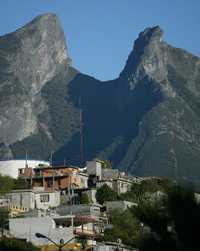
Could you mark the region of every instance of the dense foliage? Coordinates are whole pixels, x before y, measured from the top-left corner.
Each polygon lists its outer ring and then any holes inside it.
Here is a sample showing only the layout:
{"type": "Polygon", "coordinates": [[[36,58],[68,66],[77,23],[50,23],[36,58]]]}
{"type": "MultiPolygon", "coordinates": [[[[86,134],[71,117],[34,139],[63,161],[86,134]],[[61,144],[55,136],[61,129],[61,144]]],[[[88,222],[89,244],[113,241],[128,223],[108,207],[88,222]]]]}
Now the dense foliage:
{"type": "MultiPolygon", "coordinates": [[[[141,199],[137,199],[137,205],[130,208],[125,211],[112,211],[110,215],[110,223],[112,227],[105,230],[104,240],[109,241],[116,241],[120,238],[124,244],[139,248],[140,251],[166,251],[195,251],[200,250],[199,236],[200,222],[200,204],[198,201],[197,195],[190,189],[184,186],[184,187],[172,184],[166,181],[162,190],[159,183],[154,188],[153,183],[149,182],[141,184],[134,184],[129,194],[133,201],[137,196],[141,199]],[[163,192],[155,196],[153,196],[157,190],[163,192]],[[146,196],[148,187],[150,196],[146,196]]],[[[122,196],[128,196],[126,193],[122,196]]]]}
{"type": "Polygon", "coordinates": [[[14,185],[14,179],[12,179],[12,178],[8,176],[4,176],[0,175],[0,194],[3,195],[9,192],[13,189],[14,185]]]}
{"type": "Polygon", "coordinates": [[[0,226],[1,236],[5,235],[4,234],[4,230],[8,228],[8,224],[9,212],[8,210],[4,208],[0,208],[0,226]]]}
{"type": "Polygon", "coordinates": [[[131,190],[126,193],[121,195],[120,198],[122,200],[126,200],[136,202],[138,202],[146,198],[159,191],[160,192],[166,192],[167,189],[169,184],[169,180],[162,178],[152,178],[150,179],[146,179],[140,182],[135,183],[134,181],[133,185],[132,183],[131,190]]]}
{"type": "Polygon", "coordinates": [[[20,189],[29,189],[30,187],[29,183],[24,179],[20,178],[14,180],[14,184],[13,189],[17,189],[15,190],[20,189]]]}
{"type": "Polygon", "coordinates": [[[112,190],[107,184],[105,184],[100,188],[98,189],[96,194],[96,198],[98,202],[98,203],[102,204],[106,201],[113,201],[118,199],[117,193],[112,190]]]}
{"type": "Polygon", "coordinates": [[[20,178],[16,179],[11,178],[13,177],[0,175],[0,195],[3,195],[10,192],[11,190],[16,189],[27,189],[29,188],[29,184],[23,179],[20,178]]]}
{"type": "Polygon", "coordinates": [[[0,240],[0,250],[5,251],[38,251],[41,249],[37,248],[30,243],[12,238],[13,239],[9,238],[5,238],[5,237],[1,239],[0,240]]]}
{"type": "Polygon", "coordinates": [[[143,202],[138,205],[138,207],[132,208],[132,213],[138,220],[144,224],[144,228],[142,233],[139,239],[139,247],[141,251],[163,251],[167,250],[182,251],[195,251],[200,250],[199,236],[198,232],[200,227],[200,204],[198,203],[194,193],[190,190],[176,185],[171,188],[167,191],[167,196],[162,198],[159,202],[143,202]]]}
{"type": "Polygon", "coordinates": [[[128,245],[131,246],[136,246],[136,243],[140,233],[140,228],[138,220],[134,217],[129,209],[125,210],[127,211],[115,210],[110,214],[110,220],[112,224],[112,228],[110,229],[106,229],[105,231],[104,240],[107,241],[111,241],[115,242],[119,239],[121,239],[123,243],[128,245]]]}

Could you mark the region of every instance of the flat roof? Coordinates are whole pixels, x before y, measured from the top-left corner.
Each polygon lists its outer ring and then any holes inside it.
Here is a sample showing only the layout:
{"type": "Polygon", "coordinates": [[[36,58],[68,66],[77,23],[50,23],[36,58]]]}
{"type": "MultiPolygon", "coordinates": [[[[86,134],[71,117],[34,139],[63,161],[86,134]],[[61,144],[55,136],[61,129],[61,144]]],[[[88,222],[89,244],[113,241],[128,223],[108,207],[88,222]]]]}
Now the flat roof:
{"type": "Polygon", "coordinates": [[[67,168],[76,169],[80,169],[80,167],[70,166],[52,166],[40,165],[42,166],[37,166],[33,169],[66,169],[64,168],[69,169],[67,168]]]}

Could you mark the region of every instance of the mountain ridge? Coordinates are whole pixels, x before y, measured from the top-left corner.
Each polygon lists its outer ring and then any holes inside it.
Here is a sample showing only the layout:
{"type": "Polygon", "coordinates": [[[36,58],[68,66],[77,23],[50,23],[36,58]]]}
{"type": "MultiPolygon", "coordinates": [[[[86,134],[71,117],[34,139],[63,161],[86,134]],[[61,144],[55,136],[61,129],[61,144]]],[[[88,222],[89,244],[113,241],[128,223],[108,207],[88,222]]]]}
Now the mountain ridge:
{"type": "Polygon", "coordinates": [[[198,165],[200,158],[200,104],[198,100],[200,93],[200,59],[182,49],[173,47],[162,40],[163,32],[159,26],[148,28],[140,33],[129,56],[127,61],[118,78],[107,81],[100,81],[73,68],[66,45],[63,32],[55,15],[49,14],[38,18],[10,35],[15,37],[21,36],[24,40],[24,34],[31,34],[23,45],[21,51],[18,47],[13,49],[13,43],[5,44],[4,38],[0,37],[0,91],[0,95],[5,96],[4,86],[6,86],[8,98],[5,103],[0,102],[3,110],[0,109],[0,158],[22,158],[27,149],[30,157],[48,159],[50,152],[54,151],[54,163],[61,163],[65,158],[68,164],[80,164],[80,109],[83,109],[84,137],[84,152],[85,160],[97,157],[109,159],[117,167],[130,173],[143,176],[156,175],[188,180],[197,183],[200,172],[198,165]],[[6,71],[5,57],[10,54],[16,60],[16,64],[21,66],[25,61],[28,72],[24,72],[13,64],[8,65],[12,71],[6,71]],[[11,92],[13,85],[17,85],[19,94],[11,92]],[[6,109],[10,115],[4,124],[6,109]],[[13,99],[17,99],[15,106],[11,103],[13,99]],[[23,111],[16,113],[16,109],[23,109],[23,111]],[[80,107],[80,96],[83,102],[80,107]],[[6,50],[1,44],[7,45],[6,50]],[[27,93],[26,86],[29,82],[27,93]],[[10,76],[10,72],[15,76],[10,76]],[[20,54],[21,58],[16,57],[20,54]],[[35,80],[38,73],[39,77],[35,80]]]}

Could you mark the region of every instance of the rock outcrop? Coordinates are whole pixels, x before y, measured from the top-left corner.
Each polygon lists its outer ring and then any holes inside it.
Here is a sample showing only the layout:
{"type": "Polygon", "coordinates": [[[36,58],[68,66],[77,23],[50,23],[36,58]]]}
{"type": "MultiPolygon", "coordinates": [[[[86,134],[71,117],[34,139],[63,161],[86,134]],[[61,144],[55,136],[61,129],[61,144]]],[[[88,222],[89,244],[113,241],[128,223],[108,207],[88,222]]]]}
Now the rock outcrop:
{"type": "Polygon", "coordinates": [[[45,128],[46,134],[50,136],[51,132],[48,132],[48,126],[46,126],[39,120],[39,116],[48,109],[41,95],[41,91],[47,82],[53,79],[60,71],[64,69],[67,71],[71,62],[67,50],[64,37],[64,33],[60,27],[57,17],[52,14],[46,14],[38,17],[31,22],[15,32],[7,35],[0,38],[0,92],[1,96],[0,105],[0,142],[7,146],[11,145],[17,141],[21,141],[31,135],[37,134],[39,130],[45,128]]]}

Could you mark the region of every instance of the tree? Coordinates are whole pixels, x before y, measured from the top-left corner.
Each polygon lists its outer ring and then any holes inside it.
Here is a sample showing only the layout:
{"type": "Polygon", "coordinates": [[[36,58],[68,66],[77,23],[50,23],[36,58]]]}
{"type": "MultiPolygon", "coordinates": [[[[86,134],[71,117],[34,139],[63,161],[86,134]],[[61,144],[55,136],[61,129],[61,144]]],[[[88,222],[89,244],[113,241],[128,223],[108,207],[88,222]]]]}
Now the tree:
{"type": "Polygon", "coordinates": [[[14,183],[14,179],[8,176],[4,176],[0,175],[0,195],[3,195],[9,192],[13,189],[14,183]]]}
{"type": "Polygon", "coordinates": [[[169,185],[169,180],[164,178],[153,178],[149,179],[143,180],[137,183],[132,183],[131,190],[126,193],[121,195],[121,199],[124,200],[132,201],[138,203],[146,196],[144,195],[151,195],[154,193],[159,192],[157,191],[163,192],[165,193],[169,185]]]}
{"type": "Polygon", "coordinates": [[[6,227],[8,223],[9,213],[8,209],[4,208],[0,208],[0,224],[1,236],[5,235],[4,234],[4,230],[6,227]]]}
{"type": "Polygon", "coordinates": [[[104,184],[103,186],[98,189],[96,194],[96,198],[98,202],[98,203],[102,204],[106,201],[113,201],[118,199],[118,197],[117,193],[112,190],[107,184],[104,184]]]}
{"type": "Polygon", "coordinates": [[[195,251],[200,250],[199,236],[198,232],[200,228],[200,204],[198,204],[195,198],[194,192],[188,188],[182,187],[176,185],[170,188],[167,193],[167,198],[164,198],[161,204],[157,205],[156,203],[152,204],[140,205],[136,208],[132,209],[133,215],[138,218],[138,220],[144,223],[144,225],[149,227],[150,231],[147,233],[144,232],[141,236],[141,240],[138,248],[142,251],[163,251],[167,250],[178,251],[195,251]]]}
{"type": "Polygon", "coordinates": [[[29,189],[30,187],[29,183],[24,179],[22,178],[17,178],[19,179],[15,179],[14,182],[13,189],[17,190],[18,189],[29,189]]]}
{"type": "Polygon", "coordinates": [[[90,204],[90,200],[87,194],[86,193],[82,193],[81,195],[80,202],[82,204],[90,204]]]}
{"type": "Polygon", "coordinates": [[[106,229],[104,235],[104,241],[112,241],[117,242],[118,239],[121,239],[124,244],[131,246],[135,246],[136,242],[138,238],[140,229],[138,221],[131,213],[129,209],[128,209],[124,211],[118,210],[113,210],[110,215],[110,223],[114,226],[110,229],[106,229]]]}

